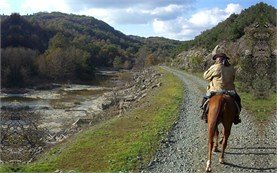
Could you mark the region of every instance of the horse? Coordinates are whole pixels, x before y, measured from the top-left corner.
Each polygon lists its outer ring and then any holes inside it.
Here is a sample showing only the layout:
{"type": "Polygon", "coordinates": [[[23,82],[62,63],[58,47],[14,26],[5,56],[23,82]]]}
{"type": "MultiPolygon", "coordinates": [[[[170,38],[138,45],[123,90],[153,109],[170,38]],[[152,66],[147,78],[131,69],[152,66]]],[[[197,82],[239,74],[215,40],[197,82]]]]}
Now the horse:
{"type": "Polygon", "coordinates": [[[221,143],[222,143],[222,148],[221,153],[219,157],[219,163],[223,164],[224,162],[224,152],[226,148],[228,139],[231,131],[232,124],[234,120],[235,116],[238,112],[235,104],[236,104],[232,97],[226,94],[222,93],[212,96],[210,99],[208,107],[209,108],[208,117],[208,159],[206,167],[206,172],[210,172],[211,168],[212,152],[217,152],[218,150],[218,137],[219,135],[218,126],[221,122],[223,126],[222,134],[223,136],[221,143]],[[214,139],[215,137],[215,141],[214,143],[214,139]]]}

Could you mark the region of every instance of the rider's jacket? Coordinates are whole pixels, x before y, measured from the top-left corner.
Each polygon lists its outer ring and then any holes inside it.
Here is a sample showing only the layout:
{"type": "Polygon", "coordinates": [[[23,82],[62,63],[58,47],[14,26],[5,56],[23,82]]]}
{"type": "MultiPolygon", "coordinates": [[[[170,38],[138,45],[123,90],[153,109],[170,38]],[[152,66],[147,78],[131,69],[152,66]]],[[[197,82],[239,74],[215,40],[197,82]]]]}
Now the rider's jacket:
{"type": "Polygon", "coordinates": [[[220,63],[217,63],[213,65],[206,71],[205,70],[203,77],[204,79],[209,81],[210,82],[207,88],[208,91],[228,90],[235,90],[234,79],[235,81],[235,70],[233,66],[232,65],[226,66],[220,63]]]}

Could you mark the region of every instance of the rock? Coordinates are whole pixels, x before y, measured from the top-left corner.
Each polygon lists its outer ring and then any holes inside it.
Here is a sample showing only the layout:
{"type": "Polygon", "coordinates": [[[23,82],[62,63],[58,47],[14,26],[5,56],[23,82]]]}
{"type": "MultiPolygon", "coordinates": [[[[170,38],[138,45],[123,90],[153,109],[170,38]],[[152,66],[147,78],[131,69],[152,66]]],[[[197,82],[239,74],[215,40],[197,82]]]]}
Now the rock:
{"type": "Polygon", "coordinates": [[[130,102],[135,100],[135,96],[133,95],[127,95],[129,96],[125,96],[124,99],[126,101],[130,102]]]}
{"type": "Polygon", "coordinates": [[[89,119],[84,118],[80,118],[76,120],[72,125],[74,126],[78,126],[87,125],[91,123],[93,119],[87,118],[89,119]]]}
{"type": "Polygon", "coordinates": [[[161,85],[161,82],[159,82],[159,83],[154,85],[151,87],[152,89],[158,87],[162,86],[161,85]]]}
{"type": "Polygon", "coordinates": [[[112,105],[113,102],[110,100],[106,100],[106,101],[102,103],[102,109],[104,110],[108,108],[112,105]]]}
{"type": "Polygon", "coordinates": [[[68,173],[75,173],[77,172],[73,170],[69,170],[71,171],[68,171],[68,173]]]}

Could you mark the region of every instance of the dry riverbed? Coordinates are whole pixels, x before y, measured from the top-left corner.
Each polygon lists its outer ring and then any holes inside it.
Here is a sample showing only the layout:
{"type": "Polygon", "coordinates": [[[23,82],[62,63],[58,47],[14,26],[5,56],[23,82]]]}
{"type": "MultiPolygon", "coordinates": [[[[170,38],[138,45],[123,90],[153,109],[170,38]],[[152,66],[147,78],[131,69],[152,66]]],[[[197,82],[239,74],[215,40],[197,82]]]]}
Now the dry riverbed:
{"type": "Polygon", "coordinates": [[[11,94],[1,93],[1,113],[3,117],[1,124],[1,131],[5,131],[8,137],[4,139],[0,153],[2,154],[1,161],[11,163],[24,163],[33,161],[34,157],[38,154],[43,152],[45,148],[48,148],[62,141],[86,127],[108,119],[116,115],[121,115],[139,100],[146,96],[149,90],[160,86],[159,79],[161,74],[152,69],[148,69],[138,72],[125,72],[107,73],[112,76],[111,80],[116,84],[111,87],[103,86],[79,85],[72,84],[68,85],[60,85],[50,90],[39,90],[29,89],[27,93],[11,94]],[[17,145],[9,145],[13,139],[17,145]],[[16,128],[16,135],[10,134],[16,128]],[[25,155],[23,158],[21,155],[25,155]]]}

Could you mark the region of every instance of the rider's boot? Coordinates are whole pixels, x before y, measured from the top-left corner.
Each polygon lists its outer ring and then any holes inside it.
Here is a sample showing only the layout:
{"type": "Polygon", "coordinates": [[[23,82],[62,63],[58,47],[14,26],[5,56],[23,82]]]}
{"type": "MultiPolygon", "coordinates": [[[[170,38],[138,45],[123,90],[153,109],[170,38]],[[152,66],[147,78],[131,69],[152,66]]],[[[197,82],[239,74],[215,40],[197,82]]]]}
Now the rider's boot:
{"type": "Polygon", "coordinates": [[[203,111],[203,115],[202,113],[201,119],[205,121],[207,124],[207,120],[208,110],[206,109],[204,110],[203,111]]]}
{"type": "Polygon", "coordinates": [[[241,120],[239,116],[241,109],[242,109],[241,100],[238,94],[235,95],[235,100],[239,107],[239,110],[237,115],[236,115],[233,123],[236,125],[242,122],[241,121],[241,120]]]}
{"type": "Polygon", "coordinates": [[[204,110],[205,105],[204,105],[206,102],[207,98],[208,99],[205,95],[205,97],[203,97],[202,103],[200,107],[200,108],[204,110]]]}
{"type": "Polygon", "coordinates": [[[207,124],[207,117],[208,109],[207,111],[208,107],[207,105],[208,105],[206,102],[208,98],[206,97],[204,97],[202,101],[201,109],[203,109],[203,113],[201,117],[201,119],[205,121],[207,124]]]}
{"type": "Polygon", "coordinates": [[[239,115],[236,115],[233,123],[236,125],[240,123],[241,123],[241,119],[240,119],[239,115]]]}

